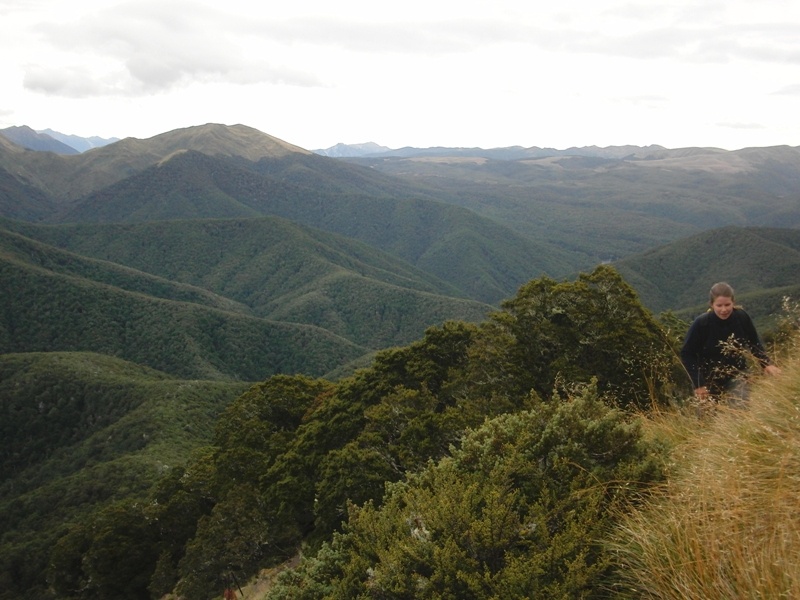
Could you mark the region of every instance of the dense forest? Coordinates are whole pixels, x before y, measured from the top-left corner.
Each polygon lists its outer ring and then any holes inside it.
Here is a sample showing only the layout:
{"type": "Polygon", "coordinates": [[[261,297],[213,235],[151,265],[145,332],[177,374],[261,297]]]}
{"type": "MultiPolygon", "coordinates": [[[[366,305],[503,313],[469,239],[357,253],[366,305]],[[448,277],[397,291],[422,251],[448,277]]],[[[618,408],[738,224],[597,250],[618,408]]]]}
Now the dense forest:
{"type": "Polygon", "coordinates": [[[61,598],[157,598],[174,591],[180,598],[216,598],[231,578],[242,582],[297,555],[306,557],[297,569],[286,572],[265,598],[439,597],[469,598],[584,597],[624,597],[627,589],[612,547],[604,544],[620,515],[643,501],[668,475],[668,445],[645,435],[638,414],[686,406],[689,386],[676,360],[676,348],[687,324],[671,316],[655,319],[613,267],[604,266],[569,283],[545,278],[531,281],[482,324],[451,322],[429,329],[420,341],[378,353],[371,365],[339,381],[279,374],[251,387],[232,402],[215,421],[212,445],[197,450],[187,462],[167,469],[148,492],[107,506],[62,531],[49,556],[38,559],[48,581],[36,581],[32,562],[17,559],[17,577],[30,569],[27,589],[61,598]]]}
{"type": "Polygon", "coordinates": [[[331,598],[708,598],[800,596],[795,505],[797,371],[794,367],[800,274],[798,149],[589,148],[560,152],[416,153],[342,161],[321,157],[246,127],[209,124],[66,156],[27,150],[0,138],[0,600],[25,596],[56,600],[216,598],[229,586],[248,599],[331,598]],[[676,353],[690,321],[702,311],[710,283],[729,279],[785,372],[778,381],[755,380],[751,407],[742,413],[695,403],[676,353]]]}

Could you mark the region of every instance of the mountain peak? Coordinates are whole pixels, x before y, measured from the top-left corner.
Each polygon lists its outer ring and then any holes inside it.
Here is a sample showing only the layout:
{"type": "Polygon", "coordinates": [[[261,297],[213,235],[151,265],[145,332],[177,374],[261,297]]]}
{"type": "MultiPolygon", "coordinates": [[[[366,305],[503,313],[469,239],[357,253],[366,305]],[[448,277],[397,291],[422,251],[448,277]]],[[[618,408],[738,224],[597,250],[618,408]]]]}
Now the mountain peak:
{"type": "MultiPolygon", "coordinates": [[[[263,158],[276,158],[295,153],[312,154],[309,151],[269,135],[251,127],[239,124],[231,125],[208,123],[208,124],[173,130],[138,142],[145,142],[160,155],[165,156],[173,153],[178,150],[194,150],[209,155],[238,156],[255,162],[263,158]]],[[[125,142],[136,138],[128,138],[125,142]]]]}
{"type": "Polygon", "coordinates": [[[324,156],[339,158],[350,157],[357,157],[386,152],[390,151],[391,149],[373,142],[366,142],[358,144],[349,144],[339,143],[326,149],[322,149],[314,150],[315,153],[324,156]]]}
{"type": "Polygon", "coordinates": [[[82,137],[77,135],[65,134],[49,129],[39,130],[36,132],[40,134],[45,134],[75,149],[81,153],[94,148],[102,147],[115,142],[119,141],[119,138],[103,138],[98,136],[82,137]]]}
{"type": "Polygon", "coordinates": [[[17,145],[30,150],[52,152],[56,154],[70,155],[80,153],[76,149],[62,142],[55,139],[49,135],[37,132],[27,126],[13,126],[0,130],[0,135],[17,145]]]}

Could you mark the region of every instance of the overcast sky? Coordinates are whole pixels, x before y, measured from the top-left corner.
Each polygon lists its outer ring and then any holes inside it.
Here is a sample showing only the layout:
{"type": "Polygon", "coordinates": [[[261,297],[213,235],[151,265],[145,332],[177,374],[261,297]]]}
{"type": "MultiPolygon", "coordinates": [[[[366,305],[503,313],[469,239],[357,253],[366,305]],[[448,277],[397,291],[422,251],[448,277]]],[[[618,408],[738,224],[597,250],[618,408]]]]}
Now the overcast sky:
{"type": "Polygon", "coordinates": [[[155,0],[0,0],[0,128],[23,125],[83,136],[147,138],[174,129],[207,123],[244,124],[308,149],[371,141],[394,148],[405,146],[556,147],[660,144],[667,147],[714,146],[727,149],[800,143],[800,0],[406,0],[388,3],[372,0],[155,0]]]}

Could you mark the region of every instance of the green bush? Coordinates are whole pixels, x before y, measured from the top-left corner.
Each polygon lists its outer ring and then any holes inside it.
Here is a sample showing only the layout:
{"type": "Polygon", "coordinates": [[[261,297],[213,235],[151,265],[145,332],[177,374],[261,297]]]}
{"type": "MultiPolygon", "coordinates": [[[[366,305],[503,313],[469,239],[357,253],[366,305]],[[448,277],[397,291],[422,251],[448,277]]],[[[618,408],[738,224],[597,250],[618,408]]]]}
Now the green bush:
{"type": "Polygon", "coordinates": [[[266,598],[324,598],[328,599],[393,598],[606,598],[617,581],[612,559],[600,542],[612,526],[611,515],[663,475],[659,449],[644,443],[638,422],[619,410],[610,408],[591,385],[571,397],[547,402],[536,401],[530,411],[499,416],[466,435],[462,445],[454,454],[397,483],[389,485],[381,507],[370,501],[362,506],[352,505],[344,533],[336,536],[314,557],[304,560],[298,569],[281,576],[280,583],[266,598]]]}

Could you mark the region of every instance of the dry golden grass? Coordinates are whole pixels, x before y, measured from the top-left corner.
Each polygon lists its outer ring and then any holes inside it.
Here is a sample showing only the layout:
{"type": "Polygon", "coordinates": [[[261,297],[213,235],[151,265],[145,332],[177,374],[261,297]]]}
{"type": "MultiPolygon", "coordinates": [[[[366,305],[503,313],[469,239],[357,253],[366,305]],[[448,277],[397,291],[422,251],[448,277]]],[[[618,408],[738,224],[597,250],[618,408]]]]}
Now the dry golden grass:
{"type": "Polygon", "coordinates": [[[754,385],[749,405],[746,410],[718,409],[712,414],[662,414],[648,420],[649,432],[673,445],[669,477],[663,489],[637,511],[624,516],[615,544],[632,587],[644,598],[673,599],[800,598],[800,370],[797,358],[785,361],[782,376],[761,379],[754,385]]]}

